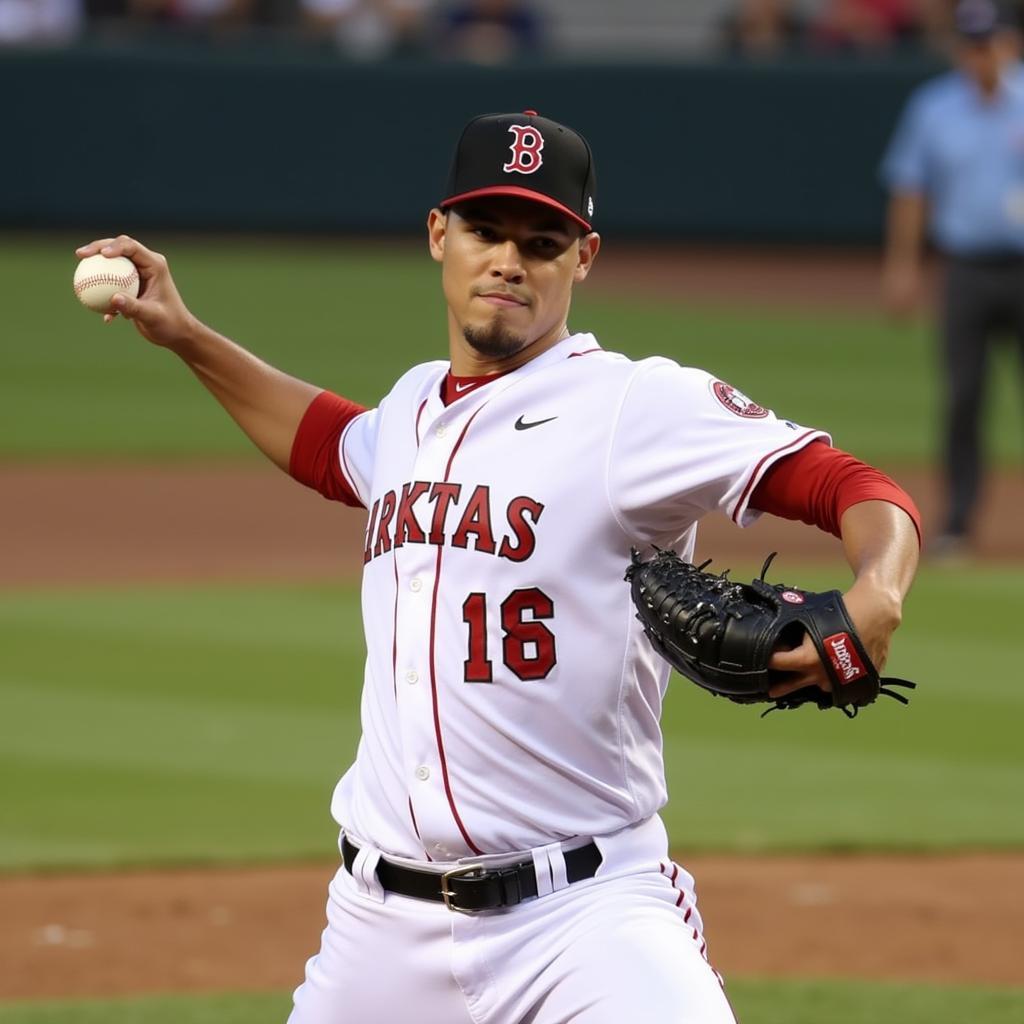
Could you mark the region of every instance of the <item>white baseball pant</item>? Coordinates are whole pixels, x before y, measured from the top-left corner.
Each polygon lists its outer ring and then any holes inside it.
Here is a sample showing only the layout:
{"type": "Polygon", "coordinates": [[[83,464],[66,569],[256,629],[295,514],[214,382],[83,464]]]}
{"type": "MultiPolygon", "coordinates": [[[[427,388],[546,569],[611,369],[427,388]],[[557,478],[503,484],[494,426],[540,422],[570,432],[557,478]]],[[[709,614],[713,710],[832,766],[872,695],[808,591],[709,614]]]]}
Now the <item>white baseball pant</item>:
{"type": "MultiPolygon", "coordinates": [[[[691,876],[665,856],[664,827],[658,817],[609,837],[594,837],[604,859],[595,877],[567,886],[559,844],[533,851],[540,896],[511,908],[467,914],[450,911],[444,905],[383,892],[373,871],[380,854],[356,836],[350,838],[361,848],[352,875],[342,866],[328,887],[327,920],[319,953],[307,961],[305,982],[296,990],[289,1024],[400,1024],[622,1024],[630,1019],[652,1024],[736,1024],[719,976],[708,963],[691,876]]],[[[528,855],[482,858],[488,866],[500,866],[528,855]]],[[[397,860],[406,866],[427,867],[417,862],[397,860]]],[[[431,865],[440,871],[455,865],[431,865]]]]}

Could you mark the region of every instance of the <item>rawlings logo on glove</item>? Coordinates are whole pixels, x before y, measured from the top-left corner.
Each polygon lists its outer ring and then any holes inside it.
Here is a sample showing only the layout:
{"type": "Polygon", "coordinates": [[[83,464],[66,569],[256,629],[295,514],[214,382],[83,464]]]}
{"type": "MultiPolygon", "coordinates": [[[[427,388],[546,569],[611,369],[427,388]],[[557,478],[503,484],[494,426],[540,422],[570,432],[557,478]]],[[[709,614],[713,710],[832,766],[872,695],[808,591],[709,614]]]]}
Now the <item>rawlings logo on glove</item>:
{"type": "Polygon", "coordinates": [[[843,683],[848,683],[868,673],[854,651],[850,649],[852,644],[850,636],[846,633],[840,633],[825,639],[826,652],[837,672],[841,674],[843,683]]]}
{"type": "Polygon", "coordinates": [[[658,550],[652,558],[643,561],[634,548],[632,564],[625,571],[639,619],[651,644],[677,671],[710,692],[740,703],[767,702],[788,710],[811,702],[821,709],[837,707],[852,719],[860,708],[874,702],[880,693],[907,705],[909,699],[888,687],[915,688],[914,682],[879,675],[862,644],[839,591],[816,593],[764,581],[774,554],[767,559],[759,577],[748,584],[729,581],[727,572],[718,575],[704,571],[710,562],[697,566],[682,560],[674,552],[658,550]],[[767,665],[776,648],[798,646],[805,633],[811,637],[832,682],[831,692],[812,684],[780,698],[770,697],[769,688],[781,680],[767,665]]]}

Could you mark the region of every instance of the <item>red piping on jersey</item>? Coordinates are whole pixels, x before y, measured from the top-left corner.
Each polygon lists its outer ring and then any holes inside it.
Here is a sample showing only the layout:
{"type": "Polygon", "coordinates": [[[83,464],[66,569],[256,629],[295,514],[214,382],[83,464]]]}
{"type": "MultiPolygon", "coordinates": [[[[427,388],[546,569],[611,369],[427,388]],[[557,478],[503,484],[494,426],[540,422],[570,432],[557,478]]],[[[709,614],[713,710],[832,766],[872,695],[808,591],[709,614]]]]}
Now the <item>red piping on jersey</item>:
{"type": "Polygon", "coordinates": [[[822,433],[816,430],[808,430],[803,434],[786,444],[762,457],[755,467],[742,493],[732,516],[733,521],[738,524],[740,514],[758,478],[760,471],[768,460],[792,448],[798,446],[809,438],[822,433]]]}
{"type": "Polygon", "coordinates": [[[570,358],[584,355],[595,352],[602,351],[602,350],[599,346],[584,350],[570,353],[567,358],[570,358]]]}
{"type": "MultiPolygon", "coordinates": [[[[435,580],[432,597],[430,624],[429,657],[431,686],[435,732],[445,790],[450,809],[461,834],[467,845],[474,854],[482,855],[483,851],[474,843],[463,823],[456,807],[450,783],[443,743],[439,713],[435,660],[436,620],[438,594],[443,547],[438,546],[435,570],[435,580]]],[[[472,422],[483,407],[482,404],[468,420],[453,448],[446,467],[443,481],[447,483],[455,456],[472,422]]]]}
{"type": "MultiPolygon", "coordinates": [[[[411,798],[409,795],[408,800],[408,807],[414,831],[418,840],[422,843],[422,838],[419,831],[411,798]]],[[[428,861],[432,861],[432,858],[426,848],[425,844],[423,844],[424,853],[428,861]]]]}
{"type": "Polygon", "coordinates": [[[393,557],[394,580],[395,586],[395,593],[393,613],[393,647],[392,658],[393,680],[393,690],[396,703],[397,705],[397,630],[399,580],[397,566],[397,547],[393,547],[392,551],[393,557]]]}
{"type": "Polygon", "coordinates": [[[416,416],[415,425],[416,442],[418,447],[420,443],[420,432],[419,434],[420,421],[428,400],[424,399],[419,408],[416,416]]]}

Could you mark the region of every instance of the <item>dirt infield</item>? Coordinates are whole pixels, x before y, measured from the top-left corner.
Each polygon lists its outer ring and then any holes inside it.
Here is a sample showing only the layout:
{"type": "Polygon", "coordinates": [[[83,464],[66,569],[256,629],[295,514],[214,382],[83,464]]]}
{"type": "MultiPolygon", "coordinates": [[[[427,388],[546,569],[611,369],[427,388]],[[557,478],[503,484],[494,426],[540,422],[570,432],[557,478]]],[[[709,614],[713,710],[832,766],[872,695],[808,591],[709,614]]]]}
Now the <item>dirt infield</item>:
{"type": "MultiPolygon", "coordinates": [[[[250,463],[238,465],[126,466],[29,465],[0,467],[4,544],[0,586],[209,580],[337,579],[360,571],[364,513],[339,506],[297,486],[271,467],[250,463]]],[[[781,550],[788,560],[842,557],[838,541],[803,525],[765,518],[752,529],[740,530],[722,516],[712,516],[701,525],[698,554],[753,562],[770,550],[781,550]]],[[[1024,475],[1007,473],[991,480],[979,527],[978,558],[985,560],[1024,559],[1024,536],[1015,517],[1024,504],[1024,475]]],[[[920,504],[927,528],[937,521],[938,487],[930,473],[897,471],[893,474],[920,504]]]]}
{"type": "MultiPolygon", "coordinates": [[[[1020,958],[1019,926],[1024,914],[1024,857],[972,855],[921,859],[896,857],[819,858],[683,857],[695,877],[713,964],[727,976],[891,978],[943,983],[1024,984],[1024,961],[1020,958]]],[[[326,889],[333,866],[194,871],[0,880],[4,925],[0,933],[0,998],[98,996],[163,991],[264,990],[292,988],[301,980],[303,964],[318,946],[326,889]]]]}
{"type": "MultiPolygon", "coordinates": [[[[359,571],[364,514],[332,505],[258,464],[203,466],[10,466],[0,469],[5,541],[0,583],[6,587],[209,580],[337,579],[359,571]]],[[[726,974],[871,977],[1024,985],[1018,930],[1024,917],[1024,855],[814,858],[694,857],[680,856],[696,874],[715,965],[726,974]]],[[[325,885],[333,867],[321,866],[0,879],[0,998],[121,994],[160,991],[288,988],[300,980],[303,960],[315,950],[322,922],[325,885]]],[[[756,559],[775,546],[795,558],[841,557],[837,542],[799,525],[767,522],[742,532],[722,520],[708,523],[699,548],[721,559],[756,559]]],[[[1024,537],[1014,523],[1014,510],[1024,504],[1024,480],[1007,476],[994,481],[982,524],[984,559],[1024,558],[1024,537]]],[[[927,521],[935,521],[936,485],[926,473],[896,474],[921,503],[927,521]]]]}

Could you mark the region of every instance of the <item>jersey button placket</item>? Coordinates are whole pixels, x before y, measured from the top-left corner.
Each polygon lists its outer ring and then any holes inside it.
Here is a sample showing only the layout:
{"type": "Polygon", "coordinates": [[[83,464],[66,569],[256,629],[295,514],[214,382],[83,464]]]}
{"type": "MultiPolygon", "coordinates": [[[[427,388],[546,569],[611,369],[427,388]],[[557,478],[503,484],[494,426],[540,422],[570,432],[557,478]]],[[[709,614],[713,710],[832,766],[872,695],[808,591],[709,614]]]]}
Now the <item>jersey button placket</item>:
{"type": "MultiPolygon", "coordinates": [[[[454,826],[442,783],[436,747],[431,684],[426,656],[430,644],[431,612],[438,549],[432,545],[405,545],[398,551],[400,629],[397,639],[398,680],[407,682],[398,701],[398,714],[404,761],[410,782],[409,796],[423,842],[443,859],[452,859],[444,842],[437,841],[453,831],[454,826]]],[[[452,417],[443,409],[437,420],[424,422],[411,479],[438,482],[447,480],[452,449],[462,432],[463,416],[452,417]]],[[[429,533],[434,505],[425,499],[417,507],[421,529],[429,533]]],[[[445,533],[449,533],[454,512],[449,512],[445,533]]]]}
{"type": "MultiPolygon", "coordinates": [[[[405,685],[395,692],[400,740],[409,786],[408,795],[418,827],[424,836],[430,835],[434,818],[443,816],[434,782],[437,777],[433,761],[435,745],[430,685],[422,685],[428,678],[424,653],[429,642],[430,615],[436,548],[407,543],[394,550],[397,583],[394,652],[396,682],[405,685]]],[[[426,513],[421,513],[421,523],[426,519],[426,513]]]]}

